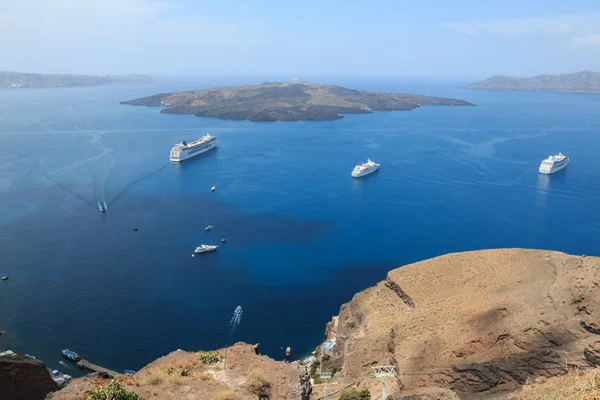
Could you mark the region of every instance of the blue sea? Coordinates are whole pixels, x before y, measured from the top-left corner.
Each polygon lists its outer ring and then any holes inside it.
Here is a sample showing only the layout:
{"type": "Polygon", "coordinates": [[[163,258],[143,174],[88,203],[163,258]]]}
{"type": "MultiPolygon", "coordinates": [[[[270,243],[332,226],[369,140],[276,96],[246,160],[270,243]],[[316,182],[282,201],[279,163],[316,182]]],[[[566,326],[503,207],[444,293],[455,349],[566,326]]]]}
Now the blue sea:
{"type": "Polygon", "coordinates": [[[261,344],[262,353],[283,360],[283,348],[291,345],[295,358],[309,354],[322,340],[326,323],[357,292],[380,281],[395,267],[451,252],[506,247],[553,249],[570,253],[598,255],[600,187],[600,95],[586,94],[468,91],[457,88],[466,82],[411,82],[399,80],[337,79],[330,82],[362,90],[403,92],[461,98],[476,103],[478,107],[425,107],[409,112],[377,112],[370,115],[349,115],[338,121],[257,123],[161,114],[160,109],[119,105],[119,101],[164,92],[252,82],[217,80],[161,81],[153,84],[0,91],[0,274],[11,277],[0,285],[0,347],[35,355],[53,368],[77,374],[59,364],[61,348],[70,348],[93,362],[115,370],[136,369],[175,349],[214,349],[239,341],[261,344]],[[196,139],[207,132],[218,135],[220,148],[180,164],[168,163],[169,150],[177,141],[196,139]],[[561,151],[571,157],[569,167],[553,176],[542,176],[536,173],[541,159],[561,151]],[[369,157],[382,165],[378,172],[362,179],[350,178],[353,166],[369,157]],[[221,238],[228,239],[216,252],[192,257],[193,248],[202,243],[218,245],[221,238]],[[234,330],[230,322],[234,308],[240,304],[245,312],[234,330]],[[95,207],[100,199],[111,205],[104,215],[95,207]],[[210,233],[203,230],[208,224],[216,226],[210,233]]]}

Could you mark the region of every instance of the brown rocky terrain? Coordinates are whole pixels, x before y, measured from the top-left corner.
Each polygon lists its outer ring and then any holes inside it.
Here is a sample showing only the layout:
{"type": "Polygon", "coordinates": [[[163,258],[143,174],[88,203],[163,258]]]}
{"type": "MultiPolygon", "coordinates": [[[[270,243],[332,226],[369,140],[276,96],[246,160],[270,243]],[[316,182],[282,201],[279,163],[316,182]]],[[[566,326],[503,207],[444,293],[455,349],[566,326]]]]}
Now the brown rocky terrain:
{"type": "Polygon", "coordinates": [[[59,389],[58,385],[52,379],[48,371],[43,362],[36,360],[27,359],[23,357],[4,356],[0,356],[0,400],[38,400],[43,399],[46,394],[59,389]]]}
{"type": "MultiPolygon", "coordinates": [[[[560,252],[518,249],[501,249],[450,254],[398,268],[390,272],[386,280],[355,295],[327,327],[327,341],[318,348],[313,359],[301,362],[286,363],[258,355],[258,347],[240,343],[218,353],[221,358],[213,363],[203,358],[204,354],[178,350],[151,363],[131,377],[117,376],[144,399],[246,400],[258,398],[249,391],[254,383],[261,382],[272,399],[304,400],[321,398],[324,387],[319,380],[319,370],[335,372],[328,385],[332,400],[347,388],[369,388],[373,399],[381,396],[381,380],[372,377],[372,366],[395,366],[398,375],[387,379],[389,400],[421,400],[565,398],[552,393],[576,393],[582,386],[591,397],[576,397],[583,399],[597,399],[595,390],[600,390],[600,375],[587,370],[600,364],[600,258],[568,255],[560,252]],[[313,378],[312,383],[304,364],[308,364],[313,378]],[[570,378],[582,372],[582,377],[570,378]]],[[[84,378],[76,379],[50,397],[55,400],[84,399],[86,391],[92,387],[108,383],[108,378],[92,373],[84,378]]],[[[14,375],[0,364],[0,381],[14,375]]]]}
{"type": "MultiPolygon", "coordinates": [[[[373,366],[391,365],[396,367],[397,376],[388,380],[388,393],[396,392],[393,398],[432,398],[422,392],[440,388],[454,392],[465,398],[485,398],[495,392],[514,389],[537,378],[563,375],[571,368],[588,368],[597,363],[600,352],[600,258],[569,255],[557,252],[517,249],[501,249],[450,254],[398,268],[390,272],[386,280],[355,295],[351,301],[341,307],[340,313],[328,326],[328,343],[335,343],[331,349],[322,352],[323,369],[342,368],[332,381],[337,379],[370,389],[375,396],[381,395],[381,381],[371,376],[373,366]],[[485,397],[472,396],[478,393],[487,393],[485,397]]],[[[436,398],[452,398],[452,393],[447,393],[436,398]]],[[[317,359],[322,351],[317,348],[317,359]]]]}
{"type": "Polygon", "coordinates": [[[172,114],[191,114],[196,116],[238,120],[263,121],[334,120],[343,118],[342,114],[367,114],[373,111],[393,111],[412,110],[424,105],[474,106],[463,100],[426,96],[394,93],[377,93],[360,91],[331,85],[288,83],[265,83],[260,85],[248,85],[237,87],[220,87],[195,91],[159,94],[147,97],[122,102],[120,103],[138,106],[159,106],[166,107],[160,112],[172,114]]]}
{"type": "MultiPolygon", "coordinates": [[[[253,400],[258,397],[250,393],[249,388],[252,381],[258,380],[267,383],[270,399],[301,400],[308,400],[311,392],[310,379],[304,367],[297,363],[287,363],[271,359],[257,354],[258,347],[239,343],[227,349],[218,351],[222,361],[210,365],[202,362],[199,353],[178,350],[156,360],[130,377],[118,376],[114,379],[121,379],[126,383],[128,389],[140,395],[143,399],[236,400],[253,400]],[[227,353],[226,363],[222,360],[227,353]]],[[[78,400],[85,399],[85,392],[95,386],[108,384],[109,380],[100,374],[94,373],[83,378],[75,379],[64,388],[51,396],[51,400],[78,400]]]]}

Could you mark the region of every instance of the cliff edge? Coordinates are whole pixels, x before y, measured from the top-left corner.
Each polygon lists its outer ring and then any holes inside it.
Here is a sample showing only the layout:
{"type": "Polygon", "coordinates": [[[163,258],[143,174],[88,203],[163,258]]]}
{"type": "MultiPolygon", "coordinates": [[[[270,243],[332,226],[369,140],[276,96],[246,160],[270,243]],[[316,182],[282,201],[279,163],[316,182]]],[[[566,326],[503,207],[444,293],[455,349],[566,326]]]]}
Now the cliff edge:
{"type": "MultiPolygon", "coordinates": [[[[257,391],[269,396],[264,398],[291,400],[308,400],[312,389],[309,377],[304,367],[297,363],[288,363],[273,360],[258,354],[258,346],[240,343],[214,353],[175,351],[154,361],[132,376],[118,375],[115,379],[124,381],[128,390],[136,393],[144,399],[247,400],[257,399],[257,391]]],[[[51,396],[51,400],[72,400],[85,398],[85,392],[95,386],[102,386],[109,383],[108,377],[95,373],[72,381],[65,388],[51,396]]]]}
{"type": "Polygon", "coordinates": [[[0,356],[0,400],[42,400],[47,393],[55,391],[60,388],[51,377],[49,372],[44,363],[38,360],[27,359],[21,356],[0,356]]]}
{"type": "Polygon", "coordinates": [[[450,254],[402,267],[389,272],[386,280],[355,295],[349,303],[343,305],[327,328],[328,340],[318,348],[313,372],[317,370],[321,358],[323,370],[341,370],[333,379],[369,388],[374,396],[381,395],[381,381],[372,377],[372,366],[393,365],[398,375],[388,380],[388,393],[396,392],[399,399],[403,393],[426,388],[438,388],[464,394],[514,389],[541,376],[550,377],[565,374],[569,368],[588,368],[598,363],[600,348],[596,342],[600,340],[600,258],[569,255],[557,252],[519,249],[501,249],[450,254]]]}

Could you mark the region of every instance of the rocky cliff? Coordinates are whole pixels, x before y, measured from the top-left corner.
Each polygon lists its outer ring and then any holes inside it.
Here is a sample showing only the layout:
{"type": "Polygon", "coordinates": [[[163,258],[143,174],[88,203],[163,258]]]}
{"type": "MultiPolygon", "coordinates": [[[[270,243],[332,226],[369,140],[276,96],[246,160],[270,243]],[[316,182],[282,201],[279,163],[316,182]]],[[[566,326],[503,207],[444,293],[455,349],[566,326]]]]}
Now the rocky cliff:
{"type": "Polygon", "coordinates": [[[59,389],[58,385],[53,381],[48,370],[42,362],[38,360],[33,360],[22,357],[6,356],[0,357],[0,400],[43,400],[46,394],[59,389]]]}
{"type": "Polygon", "coordinates": [[[395,366],[397,376],[388,380],[388,393],[397,392],[396,398],[422,398],[401,395],[423,388],[440,388],[462,394],[513,389],[540,376],[549,377],[565,374],[568,368],[586,368],[598,362],[600,335],[600,258],[568,255],[556,252],[518,249],[502,249],[451,254],[405,266],[391,271],[386,280],[355,295],[351,301],[341,307],[340,313],[327,327],[328,340],[316,350],[317,359],[323,358],[323,370],[342,370],[336,376],[338,380],[369,388],[374,395],[381,394],[381,381],[371,377],[373,366],[395,366]]]}
{"type": "MultiPolygon", "coordinates": [[[[258,347],[239,343],[231,347],[218,351],[219,359],[212,357],[205,358],[206,353],[197,353],[178,350],[154,361],[131,377],[117,376],[126,383],[129,390],[138,394],[144,399],[245,400],[256,399],[256,395],[252,393],[252,387],[256,387],[257,381],[271,399],[296,400],[308,400],[312,389],[309,377],[304,367],[297,363],[287,363],[273,360],[265,356],[257,355],[258,347]]],[[[110,381],[100,374],[91,374],[86,377],[73,380],[63,389],[51,396],[52,400],[72,400],[84,398],[85,392],[94,386],[105,385],[110,381]]]]}

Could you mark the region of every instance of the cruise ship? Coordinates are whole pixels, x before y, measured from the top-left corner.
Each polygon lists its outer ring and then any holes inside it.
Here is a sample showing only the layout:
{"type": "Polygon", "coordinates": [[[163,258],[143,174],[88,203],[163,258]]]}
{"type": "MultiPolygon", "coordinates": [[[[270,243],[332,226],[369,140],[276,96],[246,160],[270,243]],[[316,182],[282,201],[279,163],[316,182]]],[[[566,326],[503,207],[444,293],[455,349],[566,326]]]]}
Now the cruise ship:
{"type": "Polygon", "coordinates": [[[551,174],[560,170],[566,167],[569,162],[569,157],[562,154],[561,152],[556,155],[550,156],[542,161],[539,168],[539,172],[543,174],[551,174]]]}
{"type": "Polygon", "coordinates": [[[200,154],[208,151],[216,147],[217,142],[217,138],[208,134],[192,142],[188,143],[184,141],[175,145],[172,149],[170,153],[170,160],[174,162],[180,162],[200,154]]]}
{"type": "Polygon", "coordinates": [[[351,174],[351,176],[356,178],[365,176],[378,170],[380,164],[374,162],[369,159],[366,163],[356,165],[351,174]]]}

